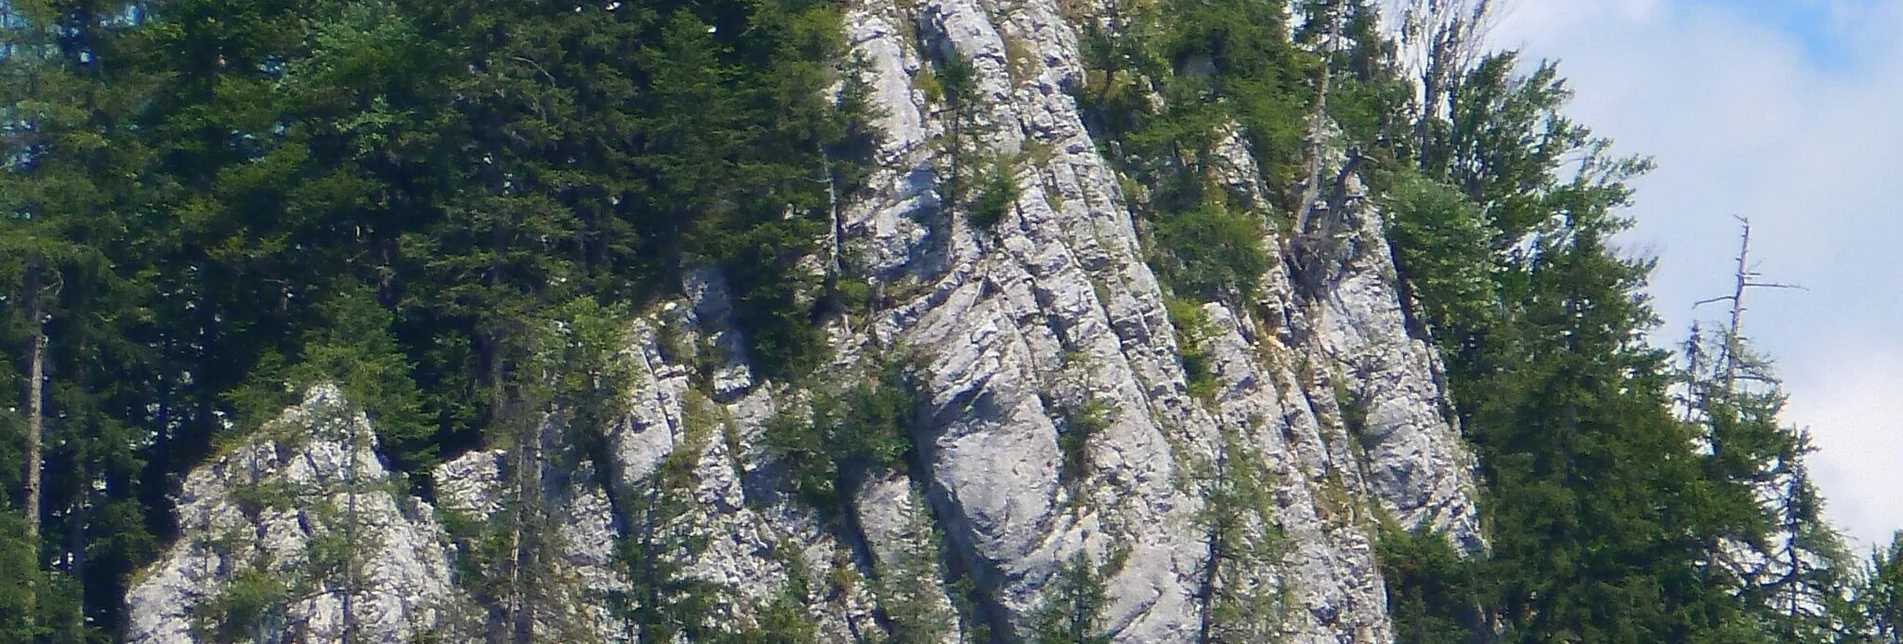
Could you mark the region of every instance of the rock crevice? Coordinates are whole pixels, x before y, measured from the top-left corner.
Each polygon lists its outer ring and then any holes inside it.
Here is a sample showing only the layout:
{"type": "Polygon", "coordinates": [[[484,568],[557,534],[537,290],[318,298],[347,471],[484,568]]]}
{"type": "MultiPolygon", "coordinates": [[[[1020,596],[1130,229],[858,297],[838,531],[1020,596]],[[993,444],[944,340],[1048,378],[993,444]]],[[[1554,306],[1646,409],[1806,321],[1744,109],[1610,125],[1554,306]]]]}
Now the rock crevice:
{"type": "MultiPolygon", "coordinates": [[[[759,380],[749,365],[720,274],[698,270],[685,279],[684,296],[630,320],[625,358],[633,369],[625,419],[596,431],[608,447],[584,455],[559,432],[546,432],[542,453],[579,465],[558,489],[538,490],[556,526],[554,596],[578,605],[581,640],[625,641],[641,627],[615,606],[633,585],[622,546],[657,522],[692,533],[695,549],[661,554],[713,594],[712,619],[735,626],[760,626],[773,606],[792,606],[821,641],[852,641],[927,614],[942,642],[967,641],[978,624],[999,642],[1025,636],[1065,563],[1080,558],[1107,571],[1101,624],[1116,642],[1192,642],[1211,628],[1244,628],[1289,642],[1391,642],[1373,539],[1382,519],[1441,530],[1468,550],[1481,548],[1469,455],[1444,413],[1433,349],[1409,333],[1379,211],[1346,172],[1322,233],[1302,241],[1303,255],[1278,255],[1255,303],[1201,306],[1206,328],[1187,335],[1175,328],[1115,170],[1085,127],[1065,84],[1082,76],[1076,29],[1054,0],[1024,0],[1004,7],[974,0],[870,0],[850,8],[845,28],[884,118],[872,188],[840,214],[844,245],[873,290],[873,309],[828,324],[836,355],[818,386],[833,386],[896,358],[906,365],[917,403],[906,464],[862,483],[849,500],[855,527],[803,501],[764,439],[770,425],[806,407],[817,393],[759,380]],[[920,75],[954,51],[977,70],[976,146],[1010,166],[1023,190],[1001,223],[985,231],[964,224],[955,201],[939,193],[950,162],[940,144],[953,116],[921,88],[920,75]],[[1215,391],[1193,396],[1181,356],[1189,348],[1208,355],[1215,391]],[[1211,603],[1244,598],[1259,608],[1247,625],[1212,625],[1211,603]],[[942,586],[920,597],[895,597],[896,575],[942,586]],[[677,512],[632,514],[632,502],[667,496],[677,512]],[[1239,538],[1216,528],[1217,517],[1237,517],[1239,538]],[[1222,549],[1247,548],[1249,557],[1223,557],[1222,549]]],[[[342,597],[352,596],[354,628],[372,641],[398,641],[441,625],[483,620],[451,564],[466,556],[427,506],[388,481],[361,415],[344,414],[335,389],[320,388],[260,438],[193,472],[179,505],[185,536],[131,594],[135,642],[184,642],[250,569],[291,576],[336,529],[324,509],[342,503],[345,486],[371,539],[351,594],[315,576],[282,614],[301,633],[283,641],[333,641],[342,634],[342,597]],[[253,509],[238,489],[279,483],[318,491],[316,497],[253,509]]],[[[440,510],[480,520],[502,511],[510,454],[496,449],[465,454],[434,470],[440,510]]],[[[1261,192],[1247,147],[1237,137],[1220,150],[1239,188],[1261,192]]]]}

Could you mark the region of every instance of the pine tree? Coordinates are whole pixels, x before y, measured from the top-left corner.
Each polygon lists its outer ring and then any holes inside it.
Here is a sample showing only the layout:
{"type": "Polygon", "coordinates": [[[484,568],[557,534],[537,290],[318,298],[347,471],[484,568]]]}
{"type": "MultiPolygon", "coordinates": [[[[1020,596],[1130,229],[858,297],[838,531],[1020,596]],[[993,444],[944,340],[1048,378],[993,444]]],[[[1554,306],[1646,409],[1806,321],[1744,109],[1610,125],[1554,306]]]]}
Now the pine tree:
{"type": "MultiPolygon", "coordinates": [[[[52,564],[54,576],[29,575],[25,585],[40,631],[66,641],[85,637],[90,629],[80,599],[112,593],[115,583],[102,583],[87,563],[95,511],[130,496],[122,477],[94,502],[94,489],[126,471],[128,453],[136,447],[125,435],[101,431],[116,424],[98,415],[111,389],[89,381],[106,346],[121,350],[124,327],[114,323],[125,287],[122,271],[137,265],[136,259],[117,259],[126,242],[123,223],[139,199],[131,170],[139,160],[140,150],[127,136],[129,115],[140,99],[144,82],[128,62],[138,56],[125,3],[78,0],[9,3],[0,19],[0,74],[5,75],[0,101],[10,106],[0,128],[0,209],[9,215],[0,243],[15,262],[2,271],[19,319],[21,353],[17,362],[22,401],[24,541],[37,565],[52,564]]],[[[96,616],[111,618],[118,606],[94,604],[96,616]]],[[[119,523],[131,540],[144,531],[119,523]]]]}
{"type": "Polygon", "coordinates": [[[1728,321],[1717,334],[1703,334],[1696,325],[1686,345],[1685,418],[1699,430],[1707,452],[1705,469],[1711,496],[1708,504],[1727,514],[1707,545],[1707,574],[1740,597],[1768,634],[1782,641],[1831,641],[1845,629],[1846,599],[1851,591],[1849,557],[1838,534],[1822,517],[1822,500],[1809,477],[1805,460],[1814,450],[1806,433],[1781,424],[1784,397],[1770,363],[1751,350],[1742,329],[1746,295],[1757,290],[1795,287],[1762,280],[1750,263],[1751,227],[1744,221],[1732,293],[1699,303],[1730,302],[1728,321]]]}
{"type": "Polygon", "coordinates": [[[1670,415],[1667,392],[1674,374],[1663,353],[1644,345],[1642,334],[1652,319],[1639,292],[1650,264],[1616,256],[1606,241],[1627,223],[1614,213],[1630,197],[1625,182],[1650,167],[1644,160],[1611,157],[1606,144],[1559,113],[1569,93],[1551,64],[1515,76],[1516,57],[1511,53],[1478,58],[1444,82],[1445,121],[1423,125],[1416,160],[1421,177],[1403,180],[1394,217],[1396,259],[1426,328],[1446,355],[1458,418],[1479,455],[1491,522],[1492,551],[1478,566],[1481,619],[1473,618],[1466,596],[1466,566],[1393,568],[1431,572],[1404,576],[1394,595],[1414,602],[1402,623],[1451,625],[1508,641],[1695,641],[1709,637],[1753,636],[1756,620],[1739,594],[1739,582],[1712,571],[1713,544],[1749,531],[1758,506],[1746,495],[1723,496],[1696,450],[1702,434],[1670,415]],[[1585,159],[1567,177],[1561,159],[1585,159]]]}
{"type": "Polygon", "coordinates": [[[1112,640],[1105,630],[1103,611],[1108,607],[1105,580],[1118,572],[1123,562],[1114,559],[1099,565],[1087,552],[1080,552],[1061,563],[1054,578],[1044,587],[1042,604],[1028,617],[1029,633],[1025,640],[1031,644],[1109,644],[1112,640]]]}
{"type": "Polygon", "coordinates": [[[1878,546],[1870,553],[1866,571],[1854,594],[1854,606],[1864,621],[1863,628],[1870,641],[1882,644],[1896,644],[1903,641],[1903,533],[1898,533],[1887,546],[1878,546]]]}
{"type": "MultiPolygon", "coordinates": [[[[548,578],[557,537],[544,488],[563,486],[569,459],[607,460],[600,430],[621,415],[618,317],[677,291],[687,272],[715,268],[726,278],[757,376],[792,385],[826,361],[820,320],[839,313],[853,281],[841,214],[864,186],[876,137],[867,89],[845,57],[839,3],[823,0],[667,0],[611,3],[450,0],[13,0],[0,8],[0,289],[14,411],[0,417],[0,577],[24,582],[0,589],[0,640],[105,641],[119,635],[130,576],[175,535],[169,500],[187,471],[312,382],[336,381],[367,409],[390,465],[411,475],[475,446],[512,448],[508,506],[487,536],[463,538],[498,640],[543,637],[570,616],[548,578]]],[[[1351,151],[1351,169],[1381,194],[1414,328],[1443,352],[1455,416],[1479,454],[1492,549],[1458,554],[1436,534],[1387,535],[1382,551],[1397,628],[1404,641],[1897,641],[1898,547],[1874,554],[1867,574],[1853,574],[1804,463],[1810,444],[1778,418],[1783,400],[1768,366],[1750,355],[1737,323],[1694,341],[1684,370],[1641,340],[1652,318],[1640,293],[1649,266],[1611,248],[1640,160],[1620,158],[1562,111],[1570,90],[1554,67],[1480,49],[1491,1],[1402,2],[1399,37],[1387,40],[1370,1],[1167,0],[1110,15],[1119,35],[1085,29],[1087,70],[1075,94],[1120,173],[1159,278],[1178,299],[1247,301],[1276,256],[1259,242],[1272,222],[1299,227],[1319,189],[1321,118],[1332,118],[1351,151]],[[1236,130],[1260,161],[1267,204],[1221,181],[1215,146],[1236,130]],[[1419,53],[1423,69],[1402,69],[1401,48],[1419,53]]],[[[615,493],[628,588],[621,612],[648,642],[727,637],[710,616],[722,590],[687,573],[706,541],[685,490],[698,452],[684,448],[651,483],[615,493]]],[[[815,502],[838,507],[868,475],[904,467],[909,393],[884,381],[820,397],[811,421],[776,428],[769,439],[815,502]]],[[[1207,639],[1262,640],[1270,608],[1254,586],[1273,552],[1243,451],[1226,445],[1210,489],[1207,639]]],[[[982,158],[976,70],[953,55],[934,67],[952,121],[948,203],[971,224],[1002,222],[1017,194],[1011,163],[982,158]]],[[[1064,641],[1101,640],[1099,568],[1073,564],[1055,581],[1051,632],[1064,641]]],[[[795,597],[777,603],[768,620],[807,640],[795,597]]],[[[358,582],[346,557],[345,594],[358,582]]]]}

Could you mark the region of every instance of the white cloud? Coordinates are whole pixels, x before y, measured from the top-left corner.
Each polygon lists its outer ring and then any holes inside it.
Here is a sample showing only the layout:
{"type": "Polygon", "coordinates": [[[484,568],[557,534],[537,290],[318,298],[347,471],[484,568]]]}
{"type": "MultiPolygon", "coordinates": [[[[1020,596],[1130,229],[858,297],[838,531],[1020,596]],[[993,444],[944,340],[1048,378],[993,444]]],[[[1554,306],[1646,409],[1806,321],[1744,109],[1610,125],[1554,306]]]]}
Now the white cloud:
{"type": "Polygon", "coordinates": [[[1790,25],[1788,6],[1774,14],[1751,14],[1752,3],[1712,0],[1518,0],[1493,35],[1497,44],[1522,47],[1530,58],[1556,58],[1578,94],[1569,114],[1617,141],[1621,150],[1655,156],[1660,169],[1638,183],[1637,227],[1626,243],[1660,255],[1652,292],[1666,324],[1661,339],[1680,337],[1693,317],[1714,318],[1718,310],[1693,312],[1691,302],[1727,292],[1736,240],[1735,214],[1755,222],[1754,256],[1766,279],[1804,284],[1809,291],[1754,293],[1746,325],[1757,346],[1781,361],[1792,401],[1787,418],[1811,429],[1822,451],[1812,459],[1835,521],[1860,540],[1884,540],[1903,523],[1903,494],[1892,493],[1890,478],[1903,478],[1903,316],[1903,188],[1896,179],[1903,139],[1903,0],[1811,0],[1807,10],[1830,12],[1820,27],[1790,25]]]}
{"type": "Polygon", "coordinates": [[[1885,544],[1894,529],[1903,528],[1903,501],[1895,492],[1896,479],[1903,475],[1898,466],[1903,457],[1903,371],[1903,349],[1859,338],[1842,337],[1832,340],[1832,354],[1865,354],[1865,359],[1803,375],[1808,389],[1791,400],[1787,416],[1798,418],[1816,434],[1824,450],[1812,458],[1813,477],[1831,498],[1826,510],[1866,545],[1885,544]],[[1870,356],[1872,346],[1882,347],[1870,356]]]}

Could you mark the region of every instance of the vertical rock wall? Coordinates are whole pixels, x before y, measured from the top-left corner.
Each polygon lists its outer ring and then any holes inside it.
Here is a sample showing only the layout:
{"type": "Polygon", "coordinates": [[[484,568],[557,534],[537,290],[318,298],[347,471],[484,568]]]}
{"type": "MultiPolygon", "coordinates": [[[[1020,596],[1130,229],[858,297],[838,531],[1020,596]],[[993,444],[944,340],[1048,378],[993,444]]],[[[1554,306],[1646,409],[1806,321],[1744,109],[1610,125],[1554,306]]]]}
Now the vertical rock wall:
{"type": "MultiPolygon", "coordinates": [[[[580,606],[583,640],[627,641],[635,628],[606,605],[631,583],[617,549],[645,529],[622,495],[652,493],[664,467],[686,471],[687,523],[706,538],[682,570],[721,589],[717,620],[751,625],[791,587],[821,641],[847,641],[895,627],[891,608],[898,585],[938,588],[913,598],[951,643],[981,627],[1003,642],[1023,634],[1065,562],[1085,561],[1107,575],[1104,625],[1117,642],[1190,642],[1213,630],[1284,642],[1383,642],[1392,640],[1372,540],[1382,514],[1405,526],[1432,525],[1469,549],[1480,548],[1469,456],[1446,416],[1432,349],[1409,333],[1379,214],[1348,175],[1314,215],[1323,224],[1283,256],[1251,306],[1204,305],[1198,338],[1174,328],[1118,180],[1064,89],[1082,76],[1075,21],[1085,2],[1066,19],[1057,0],[867,0],[852,8],[846,24],[885,120],[873,189],[843,214],[842,254],[872,288],[872,308],[829,323],[837,359],[819,383],[839,383],[891,358],[905,361],[918,394],[911,461],[858,487],[842,520],[805,504],[761,441],[768,424],[815,395],[758,381],[749,367],[720,275],[705,270],[688,277],[685,296],[632,320],[626,356],[635,372],[625,421],[597,429],[608,448],[586,453],[563,431],[545,432],[542,454],[574,469],[540,496],[559,525],[557,595],[580,606]],[[949,113],[922,89],[931,58],[956,51],[978,71],[977,147],[1010,162],[1023,193],[1003,221],[987,232],[963,224],[938,192],[949,113]],[[1215,391],[1192,397],[1180,356],[1191,344],[1209,356],[1215,391]],[[1089,418],[1091,434],[1070,454],[1061,438],[1089,418]],[[1250,624],[1215,623],[1216,607],[1243,611],[1250,624]]],[[[354,454],[358,481],[386,480],[362,440],[322,438],[334,427],[360,427],[362,419],[324,420],[335,391],[322,390],[278,424],[311,427],[312,440],[270,439],[235,451],[193,474],[180,507],[188,537],[134,589],[135,642],[188,641],[193,612],[246,569],[291,570],[327,531],[308,508],[249,512],[231,498],[234,487],[275,479],[322,486],[334,506],[340,454],[354,454]],[[213,553],[202,544],[229,538],[236,551],[213,553]]],[[[399,639],[470,608],[447,563],[459,555],[425,506],[389,486],[358,495],[358,511],[380,536],[359,582],[360,628],[399,639]]],[[[469,453],[435,471],[439,505],[478,520],[497,513],[511,462],[506,451],[469,453]]],[[[337,593],[298,597],[284,618],[302,626],[284,641],[324,641],[340,632],[337,593]]],[[[1254,182],[1248,150],[1236,142],[1224,148],[1234,182],[1254,182]]]]}

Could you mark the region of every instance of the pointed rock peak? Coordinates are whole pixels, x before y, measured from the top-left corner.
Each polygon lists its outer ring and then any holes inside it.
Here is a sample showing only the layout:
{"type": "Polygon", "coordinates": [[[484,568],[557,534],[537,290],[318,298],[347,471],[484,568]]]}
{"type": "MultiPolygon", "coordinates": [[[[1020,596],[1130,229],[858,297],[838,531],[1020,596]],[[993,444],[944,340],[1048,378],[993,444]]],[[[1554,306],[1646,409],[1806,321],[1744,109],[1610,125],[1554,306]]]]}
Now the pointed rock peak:
{"type": "Polygon", "coordinates": [[[180,644],[205,640],[306,642],[399,641],[449,625],[462,603],[452,584],[445,541],[429,506],[409,496],[390,476],[376,456],[376,436],[365,415],[348,404],[338,387],[321,384],[243,443],[191,471],[178,493],[177,517],[182,537],[137,578],[128,596],[130,642],[180,644]]]}

